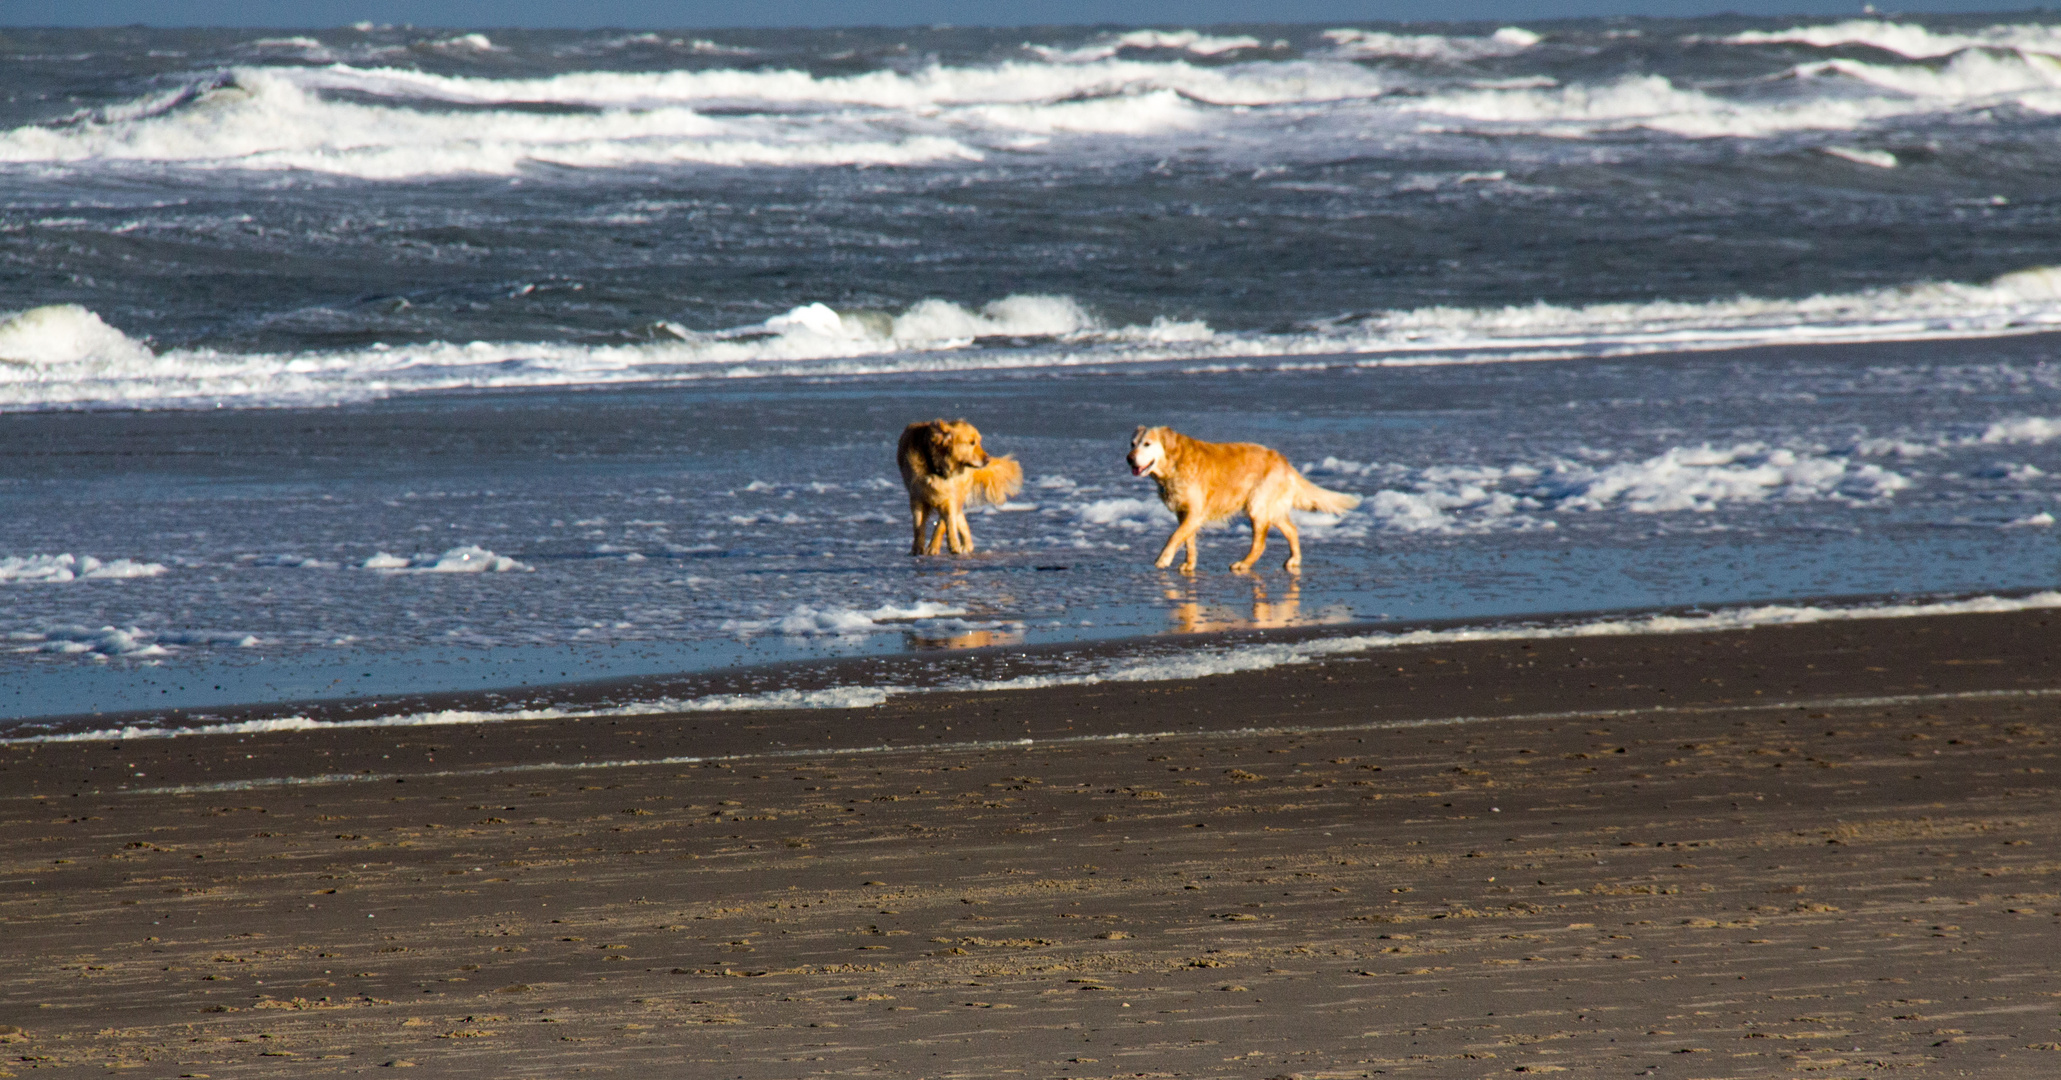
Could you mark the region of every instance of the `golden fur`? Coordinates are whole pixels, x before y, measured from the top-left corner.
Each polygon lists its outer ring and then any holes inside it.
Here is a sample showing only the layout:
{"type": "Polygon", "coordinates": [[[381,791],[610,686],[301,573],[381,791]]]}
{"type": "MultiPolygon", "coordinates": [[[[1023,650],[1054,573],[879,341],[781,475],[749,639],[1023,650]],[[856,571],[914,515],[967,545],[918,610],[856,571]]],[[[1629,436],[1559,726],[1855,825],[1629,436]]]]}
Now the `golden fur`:
{"type": "Polygon", "coordinates": [[[901,433],[896,457],[907,491],[915,529],[910,555],[939,554],[946,543],[956,555],[973,551],[973,540],[964,510],[968,503],[1001,505],[1022,489],[1022,469],[1012,456],[992,457],[982,448],[980,432],[965,420],[938,419],[925,423],[912,423],[901,433]],[[925,540],[934,516],[937,530],[925,540]]]}
{"type": "Polygon", "coordinates": [[[1250,551],[1229,567],[1234,572],[1248,571],[1264,553],[1269,528],[1279,529],[1291,548],[1284,569],[1299,572],[1301,557],[1298,531],[1289,514],[1291,508],[1340,514],[1360,504],[1358,496],[1326,490],[1309,482],[1276,450],[1250,443],[1212,443],[1190,438],[1165,427],[1137,427],[1127,459],[1135,476],[1149,476],[1156,482],[1161,499],[1180,521],[1155,561],[1160,569],[1170,565],[1177,550],[1185,547],[1186,557],[1180,571],[1192,574],[1197,562],[1196,534],[1204,525],[1245,512],[1254,528],[1250,551]]]}

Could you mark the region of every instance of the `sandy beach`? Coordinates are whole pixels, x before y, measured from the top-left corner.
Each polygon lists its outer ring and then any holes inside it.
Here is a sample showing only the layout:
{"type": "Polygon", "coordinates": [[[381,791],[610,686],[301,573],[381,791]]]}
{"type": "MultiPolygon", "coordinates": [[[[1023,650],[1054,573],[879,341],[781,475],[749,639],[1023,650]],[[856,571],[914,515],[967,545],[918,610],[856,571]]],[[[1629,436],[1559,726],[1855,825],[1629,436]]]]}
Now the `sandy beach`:
{"type": "Polygon", "coordinates": [[[2061,1072],[2061,864],[2058,615],[2033,611],[1658,636],[1435,645],[1201,680],[907,697],[869,708],[0,746],[6,946],[0,955],[0,1072],[282,1078],[414,1066],[433,1076],[1278,1076],[2045,1077],[2061,1072]]]}

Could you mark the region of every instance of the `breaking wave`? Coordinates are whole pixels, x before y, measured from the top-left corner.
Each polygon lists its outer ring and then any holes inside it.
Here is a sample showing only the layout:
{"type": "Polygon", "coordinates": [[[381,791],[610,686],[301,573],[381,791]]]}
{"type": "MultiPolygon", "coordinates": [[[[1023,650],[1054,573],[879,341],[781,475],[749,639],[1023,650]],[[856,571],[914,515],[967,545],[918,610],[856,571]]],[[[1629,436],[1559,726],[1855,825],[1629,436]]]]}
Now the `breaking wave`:
{"type": "Polygon", "coordinates": [[[1519,27],[1504,27],[1485,37],[1437,35],[1405,35],[1357,29],[1337,29],[1326,31],[1323,36],[1336,45],[1338,56],[1352,59],[1395,58],[1457,62],[1515,55],[1526,51],[1543,41],[1541,35],[1519,27]]]}
{"type": "Polygon", "coordinates": [[[1871,46],[1888,57],[1814,59],[1745,79],[1679,83],[1659,74],[1579,76],[1548,65],[1522,74],[1474,69],[1553,49],[1574,56],[1589,50],[1513,25],[1482,35],[1416,34],[1344,26],[1293,42],[1188,30],[1145,29],[1107,33],[1076,47],[1031,44],[993,61],[820,74],[792,66],[707,66],[713,56],[756,54],[707,42],[642,42],[695,62],[655,71],[583,70],[502,78],[419,69],[418,61],[497,56],[507,51],[479,33],[414,43],[403,50],[334,49],[311,37],[260,39],[242,47],[250,62],[195,73],[181,85],[0,133],[0,165],[79,170],[162,168],[269,173],[302,172],[385,182],[535,170],[707,167],[943,166],[1027,154],[1164,153],[1171,138],[1205,132],[1225,138],[1208,153],[1277,162],[1285,155],[1326,159],[1369,138],[1405,138],[1431,130],[1483,130],[1583,139],[1634,129],[1690,138],[1764,138],[1798,132],[1858,133],[1896,120],[2013,107],[2044,115],[2061,112],[2061,27],[2032,23],[1958,32],[1889,21],[1860,20],[1682,40],[1733,48],[1871,46]]]}
{"type": "Polygon", "coordinates": [[[1396,106],[1443,130],[1542,134],[1565,138],[1586,138],[1638,128],[1688,138],[1764,138],[1796,132],[1854,132],[1868,130],[1888,121],[1946,115],[2007,105],[2044,115],[2061,113],[2061,60],[2039,54],[1977,51],[1956,54],[1942,66],[1878,64],[1846,58],[1797,65],[1786,75],[1800,90],[1785,97],[1728,97],[1714,90],[1680,87],[1662,75],[1629,75],[1606,82],[1495,87],[1434,93],[1396,106]]]}
{"type": "Polygon", "coordinates": [[[1936,31],[1921,25],[1869,19],[1844,21],[1827,25],[1799,26],[1777,31],[1748,31],[1713,39],[1719,43],[1740,45],[1799,44],[1822,48],[1863,45],[1914,59],[1930,59],[1952,55],[1970,49],[1998,49],[2061,56],[2061,26],[2038,24],[2001,24],[1974,31],[1936,31]]]}
{"type": "Polygon", "coordinates": [[[1772,345],[1965,338],[2061,330],[2061,268],[2038,267],[2001,276],[1988,284],[1930,283],[1793,299],[1740,298],[1702,303],[1666,302],[1416,309],[1350,317],[1288,333],[1221,333],[1200,322],[1157,318],[1149,324],[1109,327],[1069,296],[1016,295],[972,308],[933,298],[899,311],[839,310],[814,302],[751,326],[706,332],[667,322],[648,329],[649,341],[619,345],[505,342],[437,343],[289,354],[231,353],[208,349],[153,350],[79,305],[46,306],[0,318],[0,409],[108,407],[175,408],[325,405],[427,390],[587,385],[689,379],[1007,369],[1267,357],[1335,356],[1360,365],[1465,363],[1628,355],[1772,345]]]}

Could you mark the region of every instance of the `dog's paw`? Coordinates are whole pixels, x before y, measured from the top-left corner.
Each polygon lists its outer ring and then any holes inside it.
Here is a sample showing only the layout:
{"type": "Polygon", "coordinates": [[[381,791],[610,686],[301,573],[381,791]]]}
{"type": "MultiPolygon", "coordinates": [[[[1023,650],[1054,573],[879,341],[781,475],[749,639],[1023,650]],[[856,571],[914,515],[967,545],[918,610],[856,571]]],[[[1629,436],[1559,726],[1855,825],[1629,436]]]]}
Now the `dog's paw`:
{"type": "Polygon", "coordinates": [[[1240,560],[1229,565],[1228,569],[1234,573],[1245,573],[1249,571],[1253,565],[1251,561],[1247,560],[1240,560]]]}
{"type": "Polygon", "coordinates": [[[1283,569],[1289,573],[1299,573],[1301,568],[1301,563],[1299,559],[1291,558],[1284,562],[1283,569]]]}

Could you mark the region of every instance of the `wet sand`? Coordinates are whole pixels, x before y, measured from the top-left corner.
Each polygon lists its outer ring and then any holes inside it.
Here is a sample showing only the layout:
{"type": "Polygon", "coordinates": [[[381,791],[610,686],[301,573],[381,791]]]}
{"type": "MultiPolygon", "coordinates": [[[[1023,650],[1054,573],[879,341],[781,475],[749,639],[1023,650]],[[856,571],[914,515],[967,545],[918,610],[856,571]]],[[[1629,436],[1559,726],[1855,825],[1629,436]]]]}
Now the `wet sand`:
{"type": "Polygon", "coordinates": [[[1694,635],[1424,646],[1206,680],[909,697],[876,708],[0,746],[0,1071],[231,1077],[320,1075],[414,1066],[434,1076],[1356,1076],[2043,1077],[2061,1074],[2061,760],[2061,614],[2032,612],[1775,627],[1694,635]]]}

